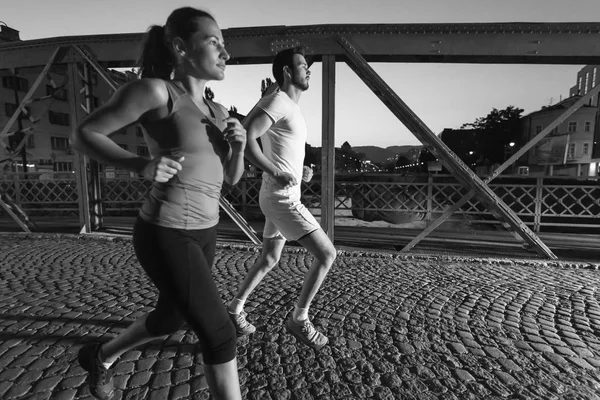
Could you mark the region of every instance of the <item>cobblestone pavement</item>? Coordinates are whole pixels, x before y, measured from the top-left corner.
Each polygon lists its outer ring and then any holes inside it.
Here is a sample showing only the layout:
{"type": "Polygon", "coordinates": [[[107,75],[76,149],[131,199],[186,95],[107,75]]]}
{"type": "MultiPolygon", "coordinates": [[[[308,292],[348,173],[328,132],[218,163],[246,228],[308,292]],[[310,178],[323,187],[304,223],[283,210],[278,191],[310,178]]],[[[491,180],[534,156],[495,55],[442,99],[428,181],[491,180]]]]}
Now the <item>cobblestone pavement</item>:
{"type": "MultiPolygon", "coordinates": [[[[341,251],[311,310],[316,325],[330,337],[330,344],[317,353],[299,343],[282,329],[311,258],[305,251],[292,247],[283,254],[280,264],[255,291],[246,308],[259,330],[252,337],[238,341],[238,358],[244,398],[254,399],[600,399],[600,274],[597,264],[528,260],[486,259],[341,251]]],[[[73,360],[81,345],[93,339],[108,340],[140,315],[150,310],[157,294],[137,264],[129,239],[93,239],[77,235],[0,235],[0,399],[91,399],[83,370],[73,360]]],[[[195,335],[188,329],[125,354],[116,365],[116,384],[122,399],[209,399],[200,356],[194,352],[195,335]]],[[[214,273],[225,302],[229,300],[245,272],[259,255],[257,247],[220,243],[214,273]]]]}

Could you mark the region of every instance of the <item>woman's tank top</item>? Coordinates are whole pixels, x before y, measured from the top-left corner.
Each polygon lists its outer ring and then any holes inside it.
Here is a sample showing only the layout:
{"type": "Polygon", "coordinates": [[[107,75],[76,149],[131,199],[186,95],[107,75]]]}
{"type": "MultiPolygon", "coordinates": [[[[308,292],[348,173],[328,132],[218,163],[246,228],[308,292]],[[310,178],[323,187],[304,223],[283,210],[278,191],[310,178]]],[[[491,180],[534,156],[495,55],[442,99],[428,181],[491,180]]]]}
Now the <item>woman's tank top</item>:
{"type": "Polygon", "coordinates": [[[140,211],[140,217],[150,223],[165,227],[188,230],[210,228],[219,222],[219,200],[223,179],[223,164],[230,150],[229,144],[223,137],[223,131],[227,126],[223,120],[229,116],[222,107],[212,102],[207,103],[213,115],[206,115],[201,111],[182,86],[172,81],[165,81],[169,96],[170,113],[165,119],[142,124],[150,155],[154,158],[160,156],[167,156],[176,160],[181,156],[185,157],[180,171],[166,183],[153,183],[148,196],[140,211]]]}

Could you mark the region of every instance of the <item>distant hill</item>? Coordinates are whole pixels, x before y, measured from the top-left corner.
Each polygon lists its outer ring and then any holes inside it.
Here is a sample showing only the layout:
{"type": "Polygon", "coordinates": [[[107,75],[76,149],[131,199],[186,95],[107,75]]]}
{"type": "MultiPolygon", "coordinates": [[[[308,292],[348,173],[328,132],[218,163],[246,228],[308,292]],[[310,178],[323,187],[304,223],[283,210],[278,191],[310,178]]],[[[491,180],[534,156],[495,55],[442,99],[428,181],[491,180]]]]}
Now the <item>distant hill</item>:
{"type": "Polygon", "coordinates": [[[405,155],[409,153],[413,149],[419,149],[423,147],[420,145],[415,146],[409,145],[405,145],[401,146],[390,146],[386,148],[382,148],[377,146],[360,146],[352,147],[352,150],[357,153],[365,153],[366,159],[376,163],[381,163],[385,162],[388,158],[392,158],[398,155],[405,155]]]}

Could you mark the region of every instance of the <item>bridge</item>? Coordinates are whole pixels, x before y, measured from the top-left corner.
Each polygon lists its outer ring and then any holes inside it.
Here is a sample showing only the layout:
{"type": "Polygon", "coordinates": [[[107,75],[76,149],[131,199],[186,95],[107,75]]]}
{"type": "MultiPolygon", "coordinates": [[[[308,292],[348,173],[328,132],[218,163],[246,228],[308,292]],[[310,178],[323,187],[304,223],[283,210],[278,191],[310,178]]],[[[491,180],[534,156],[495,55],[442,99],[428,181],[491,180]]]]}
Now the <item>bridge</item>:
{"type": "MultiPolygon", "coordinates": [[[[542,257],[555,259],[553,252],[487,185],[599,91],[600,85],[596,86],[485,179],[479,178],[435,135],[370,66],[371,62],[505,63],[546,64],[600,64],[600,23],[523,23],[447,24],[398,24],[277,26],[225,29],[223,35],[232,57],[229,63],[243,65],[270,62],[274,54],[281,49],[302,44],[313,61],[321,62],[323,70],[323,90],[322,153],[323,167],[321,201],[321,224],[330,237],[334,238],[334,186],[335,66],[337,62],[346,62],[389,109],[452,173],[469,192],[402,249],[408,251],[472,198],[477,197],[514,237],[516,241],[542,257]]],[[[86,94],[91,92],[89,75],[93,69],[113,87],[118,86],[106,72],[107,68],[134,67],[143,33],[48,38],[0,44],[0,72],[7,74],[16,69],[40,71],[38,78],[0,134],[0,141],[15,133],[11,130],[20,113],[31,98],[53,64],[66,64],[71,87],[69,100],[73,127],[94,108],[86,94]],[[82,74],[78,73],[78,65],[84,66],[82,74]]],[[[100,203],[100,189],[97,165],[79,154],[76,169],[78,178],[80,219],[83,232],[94,232],[104,225],[100,203]],[[89,178],[84,172],[88,169],[92,172],[89,178]]],[[[5,195],[0,204],[25,230],[29,230],[27,216],[5,195]]],[[[252,230],[231,206],[223,201],[222,206],[255,243],[252,230]]]]}

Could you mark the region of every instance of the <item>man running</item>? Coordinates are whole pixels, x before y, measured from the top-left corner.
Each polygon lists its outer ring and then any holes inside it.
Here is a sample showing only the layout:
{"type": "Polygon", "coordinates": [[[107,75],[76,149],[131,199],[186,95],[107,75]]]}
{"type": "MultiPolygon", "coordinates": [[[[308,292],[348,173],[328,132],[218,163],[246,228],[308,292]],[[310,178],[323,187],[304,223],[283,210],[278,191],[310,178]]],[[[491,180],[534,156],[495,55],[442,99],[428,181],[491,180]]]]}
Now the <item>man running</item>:
{"type": "Polygon", "coordinates": [[[315,329],[308,316],[310,305],[336,257],[335,248],[316,220],[300,201],[307,128],[305,120],[298,103],[301,95],[309,86],[310,72],[301,47],[281,51],[276,55],[273,65],[273,75],[280,88],[277,92],[263,97],[245,119],[247,133],[246,158],[263,171],[263,176],[259,199],[261,209],[266,218],[263,234],[263,245],[260,257],[249,271],[228,309],[239,336],[255,332],[255,327],[245,319],[244,305],[248,297],[266,275],[279,261],[286,240],[297,241],[313,255],[313,262],[305,277],[301,292],[291,316],[286,323],[286,329],[304,343],[318,350],[328,343],[328,338],[315,329]],[[257,141],[261,137],[262,151],[257,141]]]}

